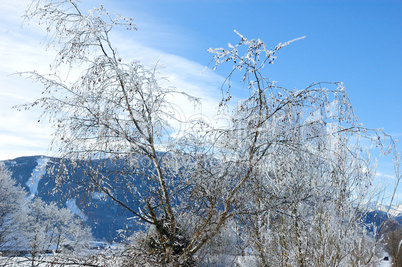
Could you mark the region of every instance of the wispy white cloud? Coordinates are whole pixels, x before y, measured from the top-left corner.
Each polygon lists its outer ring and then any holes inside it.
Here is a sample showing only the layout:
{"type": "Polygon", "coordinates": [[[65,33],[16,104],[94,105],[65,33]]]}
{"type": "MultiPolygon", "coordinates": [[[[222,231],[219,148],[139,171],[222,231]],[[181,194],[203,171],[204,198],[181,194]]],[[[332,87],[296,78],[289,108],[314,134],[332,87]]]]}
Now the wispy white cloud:
{"type": "Polygon", "coordinates": [[[389,180],[389,179],[394,180],[396,179],[394,175],[391,175],[379,172],[376,172],[376,177],[383,178],[385,178],[389,180]]]}
{"type": "Polygon", "coordinates": [[[50,127],[45,124],[36,123],[40,114],[40,110],[33,110],[29,112],[18,112],[13,106],[22,104],[32,101],[40,96],[40,86],[20,77],[11,74],[21,71],[34,70],[45,71],[52,56],[50,52],[46,52],[39,46],[39,42],[43,39],[43,36],[37,34],[36,29],[34,32],[27,30],[21,28],[23,13],[30,1],[28,0],[18,0],[11,2],[1,1],[0,6],[0,115],[0,160],[12,158],[24,155],[30,155],[45,154],[50,142],[50,127]]]}
{"type": "MultiPolygon", "coordinates": [[[[32,101],[41,96],[41,86],[18,76],[10,76],[14,72],[36,70],[42,73],[49,73],[49,64],[53,62],[54,52],[51,48],[46,52],[40,43],[46,35],[39,27],[31,25],[21,28],[22,21],[21,17],[30,0],[19,0],[9,4],[4,1],[0,3],[0,122],[0,160],[2,160],[24,155],[45,154],[51,139],[51,126],[37,123],[41,110],[35,109],[28,112],[18,112],[13,106],[32,101]]],[[[172,99],[184,120],[188,120],[195,116],[202,116],[213,121],[219,99],[219,89],[223,78],[209,70],[203,72],[204,66],[181,57],[158,50],[136,41],[136,32],[131,36],[124,32],[118,31],[113,37],[123,60],[128,61],[135,59],[147,64],[152,64],[158,60],[162,66],[161,71],[168,81],[165,85],[174,87],[179,91],[183,91],[201,99],[202,107],[195,108],[183,98],[177,97],[172,99]]],[[[167,35],[174,40],[174,30],[171,29],[163,36],[163,40],[167,35]]],[[[140,36],[148,41],[154,37],[140,36]]]]}

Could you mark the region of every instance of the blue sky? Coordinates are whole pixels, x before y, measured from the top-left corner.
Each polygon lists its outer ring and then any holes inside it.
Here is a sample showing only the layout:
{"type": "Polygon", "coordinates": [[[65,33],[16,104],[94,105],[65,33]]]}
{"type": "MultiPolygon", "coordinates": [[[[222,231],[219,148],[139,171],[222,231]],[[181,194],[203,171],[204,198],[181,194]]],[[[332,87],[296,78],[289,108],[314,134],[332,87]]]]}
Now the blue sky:
{"type": "MultiPolygon", "coordinates": [[[[313,82],[326,81],[343,81],[360,121],[370,128],[382,128],[397,139],[402,139],[402,1],[330,1],[276,1],[202,0],[197,1],[185,0],[132,0],[128,1],[114,0],[82,0],[83,9],[90,9],[102,3],[110,11],[133,17],[139,30],[135,32],[118,32],[116,38],[121,54],[128,58],[139,58],[146,62],[159,58],[165,64],[167,76],[175,86],[184,88],[203,98],[205,103],[204,111],[212,109],[217,100],[220,85],[225,74],[219,70],[215,74],[210,71],[202,73],[203,68],[211,61],[212,55],[206,52],[209,47],[226,47],[227,43],[236,43],[238,39],[234,29],[248,38],[260,38],[270,47],[295,38],[306,36],[303,40],[295,42],[280,51],[274,65],[269,66],[270,79],[278,81],[279,85],[291,88],[303,88],[313,82]]],[[[38,111],[18,113],[10,108],[39,96],[40,86],[15,76],[7,76],[17,71],[37,69],[46,72],[52,59],[52,50],[45,51],[39,43],[44,38],[43,31],[34,25],[26,25],[21,29],[21,15],[30,0],[17,0],[0,2],[0,115],[0,160],[21,156],[47,153],[51,130],[44,124],[37,124],[38,111]]],[[[382,160],[379,169],[384,174],[393,175],[388,160],[382,160]]]]}
{"type": "Polygon", "coordinates": [[[314,81],[340,81],[344,82],[359,117],[368,127],[380,127],[393,134],[398,135],[402,134],[402,74],[402,54],[401,50],[402,40],[402,1],[214,1],[210,1],[132,1],[128,4],[118,3],[119,8],[127,7],[133,10],[133,18],[138,13],[139,39],[142,34],[148,36],[143,40],[147,45],[167,53],[171,53],[205,65],[209,63],[212,56],[205,51],[210,47],[223,47],[229,42],[236,43],[237,37],[233,32],[234,28],[248,38],[260,38],[270,46],[306,35],[306,39],[294,43],[282,50],[271,70],[271,78],[286,86],[302,88],[314,81]],[[146,16],[145,22],[140,21],[142,16],[146,16]]]}

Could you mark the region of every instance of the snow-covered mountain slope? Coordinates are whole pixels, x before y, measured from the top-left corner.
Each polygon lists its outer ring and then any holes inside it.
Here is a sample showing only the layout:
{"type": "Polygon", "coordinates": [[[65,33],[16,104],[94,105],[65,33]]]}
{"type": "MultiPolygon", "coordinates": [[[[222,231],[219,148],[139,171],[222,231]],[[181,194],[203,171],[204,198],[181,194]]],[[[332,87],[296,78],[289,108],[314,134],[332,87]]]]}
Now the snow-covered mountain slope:
{"type": "Polygon", "coordinates": [[[32,172],[30,177],[26,183],[25,184],[29,189],[31,200],[36,194],[37,196],[38,185],[40,180],[46,173],[46,166],[50,159],[45,157],[41,157],[37,159],[36,158],[37,165],[33,171],[32,172]]]}
{"type": "Polygon", "coordinates": [[[402,204],[398,204],[400,203],[391,206],[387,205],[382,205],[384,204],[378,203],[373,202],[369,204],[368,208],[368,212],[380,212],[386,214],[387,214],[388,217],[392,217],[396,218],[401,217],[402,219],[402,204]]]}
{"type": "Polygon", "coordinates": [[[377,208],[382,211],[387,212],[389,216],[395,217],[399,217],[402,216],[402,204],[398,204],[400,205],[394,205],[390,207],[391,206],[382,205],[377,208]]]}
{"type": "MultiPolygon", "coordinates": [[[[124,209],[116,205],[111,201],[106,199],[102,193],[95,192],[86,198],[87,193],[85,189],[79,190],[72,190],[68,185],[62,184],[55,192],[55,179],[48,170],[58,163],[58,159],[41,156],[33,156],[29,157],[24,157],[3,161],[5,165],[11,172],[13,177],[21,187],[27,191],[30,201],[35,197],[39,197],[47,203],[56,202],[59,207],[67,207],[75,214],[83,219],[87,225],[92,228],[94,237],[100,240],[112,241],[118,238],[118,229],[138,230],[138,226],[133,224],[133,220],[127,220],[133,215],[128,215],[124,209]]],[[[78,173],[70,178],[73,180],[83,179],[78,173]]]]}

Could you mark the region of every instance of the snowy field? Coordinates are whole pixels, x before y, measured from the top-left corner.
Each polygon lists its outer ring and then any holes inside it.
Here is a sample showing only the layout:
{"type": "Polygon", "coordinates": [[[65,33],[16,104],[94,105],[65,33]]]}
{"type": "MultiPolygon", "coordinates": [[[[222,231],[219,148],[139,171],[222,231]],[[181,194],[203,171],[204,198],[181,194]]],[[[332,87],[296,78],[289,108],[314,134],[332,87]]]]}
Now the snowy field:
{"type": "Polygon", "coordinates": [[[391,261],[388,261],[382,260],[379,266],[377,267],[391,267],[392,266],[391,261]]]}
{"type": "MultiPolygon", "coordinates": [[[[120,266],[116,258],[97,257],[96,261],[90,257],[84,260],[72,260],[74,259],[67,260],[57,259],[52,256],[42,257],[39,262],[35,262],[35,266],[42,267],[55,266],[53,267],[62,266],[76,267],[83,266],[120,266]],[[79,262],[84,262],[87,264],[79,264],[79,262]]],[[[0,257],[0,267],[25,267],[32,266],[31,258],[27,257],[0,257]]]]}
{"type": "MultiPolygon", "coordinates": [[[[30,258],[26,257],[12,257],[8,258],[4,257],[0,257],[0,266],[21,267],[27,267],[32,265],[30,258]]],[[[255,261],[249,257],[239,257],[236,259],[229,259],[221,266],[232,266],[236,263],[236,266],[248,267],[253,266],[257,266],[255,261]]],[[[41,258],[44,262],[35,266],[41,267],[52,266],[65,266],[65,264],[72,267],[77,267],[83,265],[76,264],[72,261],[65,261],[64,264],[59,263],[55,263],[55,258],[52,256],[41,258]]],[[[101,258],[97,261],[91,262],[96,266],[115,266],[118,264],[118,260],[116,258],[110,259],[112,258],[101,258]]],[[[377,267],[392,267],[391,261],[382,260],[377,267]]]]}

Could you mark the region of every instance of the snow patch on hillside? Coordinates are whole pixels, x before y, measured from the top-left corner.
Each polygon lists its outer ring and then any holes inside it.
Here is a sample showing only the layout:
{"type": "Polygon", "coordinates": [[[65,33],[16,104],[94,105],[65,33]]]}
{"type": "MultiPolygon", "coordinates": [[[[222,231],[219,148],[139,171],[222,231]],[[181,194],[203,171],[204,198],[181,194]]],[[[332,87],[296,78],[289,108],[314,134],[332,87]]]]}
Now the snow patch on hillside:
{"type": "Polygon", "coordinates": [[[70,210],[70,211],[78,216],[83,220],[85,221],[87,220],[87,216],[80,210],[76,204],[76,200],[74,199],[70,199],[66,201],[66,205],[70,210]]]}
{"type": "Polygon", "coordinates": [[[100,200],[105,200],[106,198],[106,194],[102,192],[93,192],[92,197],[93,199],[100,200]]]}
{"type": "Polygon", "coordinates": [[[381,206],[380,209],[381,211],[388,212],[388,214],[394,217],[397,217],[401,215],[402,213],[402,204],[398,204],[400,205],[394,205],[390,207],[388,206],[381,206]]]}
{"type": "Polygon", "coordinates": [[[402,216],[402,204],[392,205],[393,206],[386,205],[380,204],[382,203],[377,203],[373,202],[368,205],[369,211],[381,211],[386,213],[390,216],[393,217],[397,217],[402,216]]]}
{"type": "Polygon", "coordinates": [[[42,157],[37,159],[37,165],[33,171],[31,175],[31,176],[26,183],[27,187],[29,188],[30,194],[29,199],[33,199],[36,194],[37,196],[38,189],[38,185],[40,180],[46,173],[46,166],[50,159],[42,157]]]}

